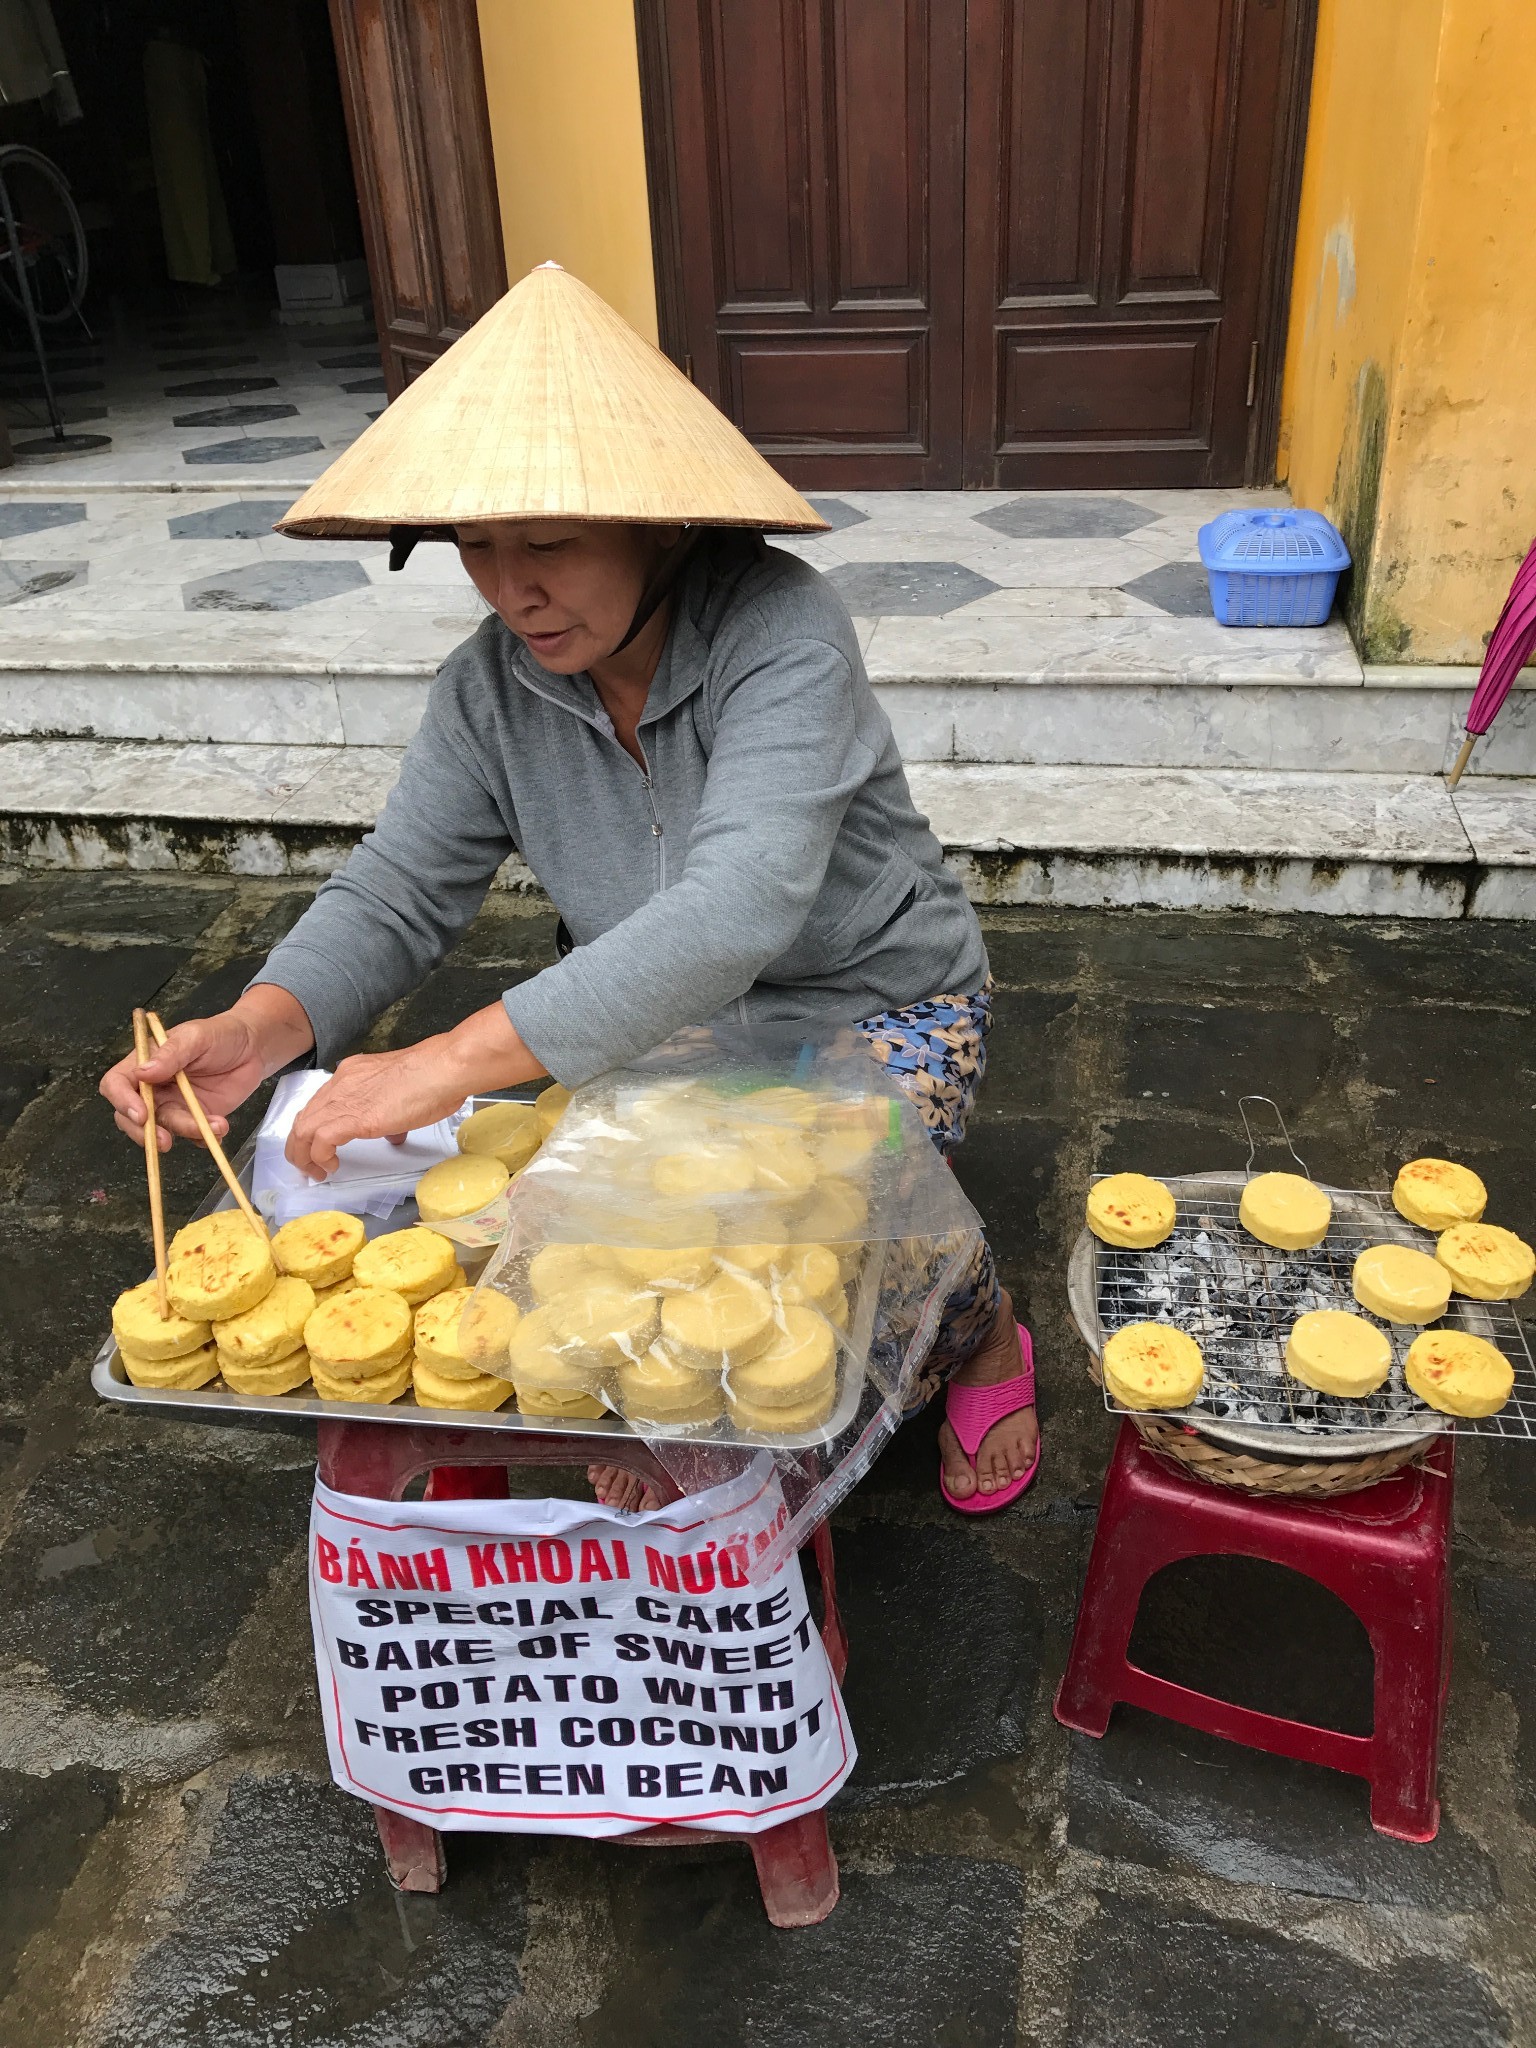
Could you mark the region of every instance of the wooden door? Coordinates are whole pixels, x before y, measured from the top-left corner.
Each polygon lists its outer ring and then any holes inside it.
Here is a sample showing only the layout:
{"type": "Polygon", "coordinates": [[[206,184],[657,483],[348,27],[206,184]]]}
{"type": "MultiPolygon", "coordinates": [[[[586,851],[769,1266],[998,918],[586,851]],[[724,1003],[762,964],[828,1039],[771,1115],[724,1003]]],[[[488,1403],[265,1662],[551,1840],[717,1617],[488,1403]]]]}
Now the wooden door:
{"type": "Polygon", "coordinates": [[[954,487],[961,481],[962,198],[964,97],[963,0],[660,0],[641,12],[642,52],[663,47],[661,84],[648,63],[648,111],[670,129],[651,146],[652,182],[672,185],[652,214],[676,260],[661,289],[673,355],[790,480],[801,486],[954,487]]]}
{"type": "Polygon", "coordinates": [[[1274,378],[1282,326],[1264,335],[1267,271],[1289,258],[1288,220],[1272,200],[1287,189],[1288,117],[1305,82],[1296,60],[1297,8],[1287,0],[968,0],[966,484],[982,487],[1239,484],[1268,451],[1255,447],[1255,403],[1274,378]]]}
{"type": "Polygon", "coordinates": [[[1280,365],[1316,0],[637,0],[662,343],[790,479],[805,489],[1235,484],[1272,477],[1280,365]]]}
{"type": "Polygon", "coordinates": [[[507,285],[475,0],[329,0],[388,395],[392,398],[502,296],[507,285]]]}

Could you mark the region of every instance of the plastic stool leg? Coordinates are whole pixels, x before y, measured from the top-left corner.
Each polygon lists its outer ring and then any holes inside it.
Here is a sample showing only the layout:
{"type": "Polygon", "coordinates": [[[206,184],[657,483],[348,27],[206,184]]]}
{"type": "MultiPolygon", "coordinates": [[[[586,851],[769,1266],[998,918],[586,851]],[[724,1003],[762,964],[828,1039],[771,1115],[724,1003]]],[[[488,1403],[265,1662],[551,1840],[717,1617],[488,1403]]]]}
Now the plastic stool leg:
{"type": "Polygon", "coordinates": [[[435,1894],[441,1890],[446,1877],[446,1861],[441,1833],[422,1823],[402,1816],[387,1808],[376,1806],[373,1811],[391,1883],[397,1891],[435,1894]]]}
{"type": "Polygon", "coordinates": [[[1446,1622],[1443,1586],[1432,1600],[1416,1603],[1407,1613],[1382,1616],[1370,1631],[1375,1664],[1373,1729],[1370,1772],[1372,1825],[1378,1832],[1401,1839],[1424,1843],[1436,1837],[1439,1821],[1437,1790],[1438,1756],[1446,1689],[1446,1622]]]}
{"type": "Polygon", "coordinates": [[[1113,1706],[1123,1699],[1128,1649],[1145,1580],[1166,1560],[1154,1550],[1141,1551],[1128,1527],[1105,1528],[1102,1520],[1094,1541],[1067,1662],[1052,1709],[1058,1723],[1095,1738],[1106,1734],[1113,1706]]]}
{"type": "Polygon", "coordinates": [[[753,1854],[765,1913],[773,1925],[786,1928],[813,1925],[825,1919],[837,1904],[840,1888],[837,1866],[830,1842],[825,1814],[818,1810],[747,1838],[753,1854]]]}
{"type": "Polygon", "coordinates": [[[812,1547],[821,1582],[823,1595],[823,1620],[821,1634],[833,1675],[840,1685],[845,1677],[848,1661],[848,1641],[837,1600],[834,1554],[830,1526],[824,1521],[814,1531],[812,1547]]]}

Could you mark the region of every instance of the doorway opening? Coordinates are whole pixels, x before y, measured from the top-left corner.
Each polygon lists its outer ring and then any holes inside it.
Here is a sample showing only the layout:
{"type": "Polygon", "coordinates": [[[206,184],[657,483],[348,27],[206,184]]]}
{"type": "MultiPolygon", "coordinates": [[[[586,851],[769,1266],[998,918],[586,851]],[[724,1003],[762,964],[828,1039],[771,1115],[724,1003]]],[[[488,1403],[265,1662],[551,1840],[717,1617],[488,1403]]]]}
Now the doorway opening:
{"type": "MultiPolygon", "coordinates": [[[[326,0],[31,0],[9,10],[23,27],[0,43],[0,145],[35,151],[42,169],[0,152],[38,301],[53,396],[67,430],[106,435],[108,447],[65,463],[79,477],[193,481],[227,472],[302,478],[358,433],[385,400],[364,244],[326,0]],[[66,190],[50,211],[40,193],[54,165],[66,190]],[[80,256],[65,254],[73,232],[80,256]]],[[[0,401],[21,459],[51,455],[48,400],[22,309],[0,288],[0,401]]]]}

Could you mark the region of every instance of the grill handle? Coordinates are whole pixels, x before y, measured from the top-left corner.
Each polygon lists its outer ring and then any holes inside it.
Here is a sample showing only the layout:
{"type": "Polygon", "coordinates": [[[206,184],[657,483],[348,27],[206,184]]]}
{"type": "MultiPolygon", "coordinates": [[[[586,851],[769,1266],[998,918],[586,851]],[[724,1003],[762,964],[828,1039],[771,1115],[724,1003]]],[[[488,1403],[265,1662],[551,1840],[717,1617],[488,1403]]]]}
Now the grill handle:
{"type": "Polygon", "coordinates": [[[1272,1111],[1285,1145],[1304,1177],[1311,1178],[1306,1164],[1297,1153],[1278,1105],[1270,1098],[1259,1095],[1246,1095],[1239,1098],[1238,1106],[1249,1148],[1244,1170],[1246,1176],[1252,1176],[1254,1159],[1259,1142],[1250,1123],[1246,1107],[1249,1103],[1264,1104],[1272,1111]]]}

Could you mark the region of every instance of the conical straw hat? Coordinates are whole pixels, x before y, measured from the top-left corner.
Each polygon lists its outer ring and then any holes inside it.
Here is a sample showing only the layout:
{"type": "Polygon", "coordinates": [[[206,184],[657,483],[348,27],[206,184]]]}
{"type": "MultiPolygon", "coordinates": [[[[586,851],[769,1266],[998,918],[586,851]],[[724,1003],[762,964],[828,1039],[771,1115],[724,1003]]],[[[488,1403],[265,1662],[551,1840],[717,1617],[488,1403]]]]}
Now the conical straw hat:
{"type": "Polygon", "coordinates": [[[701,392],[590,289],[555,264],[535,268],[407,388],[292,506],[278,530],[302,537],[380,537],[394,527],[447,527],[469,520],[557,518],[820,531],[827,525],[701,392]]]}

